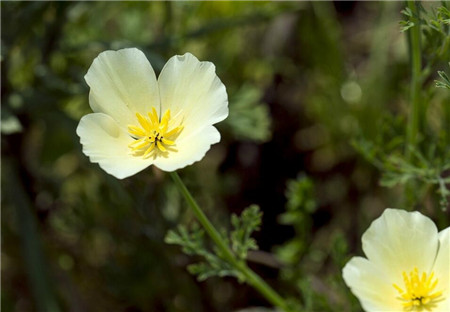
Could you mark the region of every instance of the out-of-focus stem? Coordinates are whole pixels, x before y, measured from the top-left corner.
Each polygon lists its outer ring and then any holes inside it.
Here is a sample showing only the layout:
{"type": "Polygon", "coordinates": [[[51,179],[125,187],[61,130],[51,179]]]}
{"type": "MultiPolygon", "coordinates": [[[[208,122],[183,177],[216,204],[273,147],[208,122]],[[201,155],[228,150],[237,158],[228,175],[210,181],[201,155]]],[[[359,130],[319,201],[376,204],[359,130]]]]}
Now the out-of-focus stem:
{"type": "Polygon", "coordinates": [[[53,283],[49,278],[47,265],[41,243],[40,237],[35,218],[32,212],[32,207],[28,196],[22,185],[17,168],[17,164],[13,161],[8,159],[4,162],[4,166],[9,183],[5,183],[8,196],[10,196],[17,216],[18,228],[20,234],[23,260],[26,266],[28,280],[34,297],[37,311],[56,312],[60,311],[54,291],[53,283]]]}
{"type": "Polygon", "coordinates": [[[421,129],[422,121],[421,123],[421,118],[425,118],[425,109],[421,106],[423,105],[421,97],[422,78],[421,45],[421,34],[419,12],[418,5],[420,4],[413,1],[408,1],[407,4],[412,13],[412,19],[414,26],[409,29],[412,75],[410,91],[410,98],[411,106],[407,128],[407,142],[408,144],[406,152],[410,156],[410,149],[415,148],[417,144],[418,134],[421,129]]]}
{"type": "Polygon", "coordinates": [[[190,206],[197,219],[202,225],[208,234],[217,246],[222,252],[225,259],[245,276],[247,282],[256,289],[270,302],[275,306],[287,312],[292,312],[283,298],[273,289],[258,275],[245,264],[245,262],[239,261],[232,252],[222,237],[209,220],[198,205],[176,172],[171,172],[170,175],[190,206]]]}

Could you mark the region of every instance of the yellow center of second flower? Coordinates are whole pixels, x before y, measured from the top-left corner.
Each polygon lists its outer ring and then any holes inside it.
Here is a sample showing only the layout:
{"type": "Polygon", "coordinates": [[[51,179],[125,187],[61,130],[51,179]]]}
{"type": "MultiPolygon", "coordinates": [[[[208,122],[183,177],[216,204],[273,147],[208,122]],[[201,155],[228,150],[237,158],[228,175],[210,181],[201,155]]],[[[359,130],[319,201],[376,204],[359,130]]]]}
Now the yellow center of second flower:
{"type": "Polygon", "coordinates": [[[417,267],[408,274],[403,272],[404,289],[395,284],[392,285],[396,288],[400,295],[400,296],[396,298],[403,302],[402,304],[404,311],[432,311],[437,305],[437,303],[443,300],[442,291],[434,291],[438,283],[438,279],[434,277],[434,272],[428,275],[424,271],[420,277],[417,267]]]}
{"type": "Polygon", "coordinates": [[[183,129],[182,124],[169,130],[169,125],[171,117],[170,110],[167,110],[160,120],[154,106],[150,112],[145,116],[139,113],[135,113],[140,126],[130,125],[128,127],[128,131],[135,140],[135,141],[128,145],[135,156],[141,156],[145,158],[152,156],[156,157],[160,153],[165,154],[171,151],[176,152],[175,141],[183,129]]]}

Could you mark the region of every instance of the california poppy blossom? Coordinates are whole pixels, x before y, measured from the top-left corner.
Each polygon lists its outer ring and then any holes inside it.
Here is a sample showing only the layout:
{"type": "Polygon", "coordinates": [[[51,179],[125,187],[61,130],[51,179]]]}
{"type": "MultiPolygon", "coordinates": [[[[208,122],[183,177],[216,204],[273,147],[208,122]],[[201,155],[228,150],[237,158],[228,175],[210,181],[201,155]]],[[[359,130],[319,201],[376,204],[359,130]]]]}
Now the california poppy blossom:
{"type": "Polygon", "coordinates": [[[220,142],[220,134],[213,125],[228,117],[228,101],[225,87],[215,73],[215,66],[209,62],[201,62],[190,53],[170,58],[163,68],[157,80],[153,69],[143,52],[135,48],[123,49],[124,50],[102,52],[93,62],[86,75],[85,79],[90,88],[89,101],[93,113],[83,116],[77,128],[77,133],[83,146],[83,151],[93,162],[98,163],[103,170],[119,179],[128,177],[152,165],[166,171],[175,171],[202,159],[212,144],[220,142]]]}
{"type": "Polygon", "coordinates": [[[346,264],[343,270],[343,278],[353,293],[359,300],[365,311],[446,311],[450,311],[450,228],[447,228],[439,233],[432,220],[418,212],[408,212],[396,209],[386,209],[382,215],[374,221],[362,237],[362,249],[368,258],[354,257],[346,264]]]}

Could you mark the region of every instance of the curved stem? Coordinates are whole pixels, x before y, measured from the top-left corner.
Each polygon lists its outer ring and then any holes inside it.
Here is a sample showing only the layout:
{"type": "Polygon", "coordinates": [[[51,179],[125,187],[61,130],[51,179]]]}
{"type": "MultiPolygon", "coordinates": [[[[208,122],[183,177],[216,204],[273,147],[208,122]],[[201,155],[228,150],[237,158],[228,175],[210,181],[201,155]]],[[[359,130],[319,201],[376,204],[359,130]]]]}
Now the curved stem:
{"type": "Polygon", "coordinates": [[[412,19],[414,23],[414,26],[410,28],[409,32],[410,40],[411,64],[412,68],[412,76],[410,94],[411,107],[407,131],[407,139],[408,144],[406,153],[410,156],[410,149],[415,147],[417,143],[417,137],[421,127],[421,119],[425,112],[422,106],[421,95],[422,80],[421,76],[422,72],[421,51],[421,44],[420,40],[421,32],[418,4],[414,1],[408,1],[407,4],[412,13],[412,19]]]}
{"type": "Polygon", "coordinates": [[[246,278],[247,282],[256,289],[270,302],[275,306],[287,312],[291,312],[284,299],[274,290],[258,275],[245,264],[245,263],[238,260],[225,242],[222,237],[209,220],[198,205],[176,172],[169,172],[170,175],[188,203],[197,218],[213,241],[222,252],[227,261],[243,274],[246,278]]]}

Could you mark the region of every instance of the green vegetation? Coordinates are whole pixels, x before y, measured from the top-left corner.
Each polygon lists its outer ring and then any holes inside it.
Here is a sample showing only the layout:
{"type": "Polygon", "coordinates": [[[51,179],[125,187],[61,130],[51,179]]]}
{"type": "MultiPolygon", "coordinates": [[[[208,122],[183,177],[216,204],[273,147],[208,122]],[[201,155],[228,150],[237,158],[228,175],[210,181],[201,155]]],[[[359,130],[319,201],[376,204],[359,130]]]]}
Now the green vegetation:
{"type": "Polygon", "coordinates": [[[440,230],[450,226],[450,8],[447,2],[214,2],[126,2],[2,2],[1,74],[2,196],[1,306],[3,311],[162,311],[230,312],[257,306],[256,311],[274,311],[274,304],[295,311],[361,311],[361,306],[344,283],[340,270],[353,255],[361,255],[360,236],[386,207],[417,210],[433,219],[440,230]],[[222,138],[201,161],[177,172],[215,229],[202,228],[207,222],[184,201],[187,194],[179,191],[176,177],[152,167],[124,180],[116,180],[84,155],[75,129],[81,117],[91,111],[88,100],[89,89],[83,78],[96,55],[105,50],[114,50],[136,46],[146,54],[157,74],[172,55],[190,52],[203,61],[212,61],[229,97],[230,117],[217,125],[222,138]]]}

